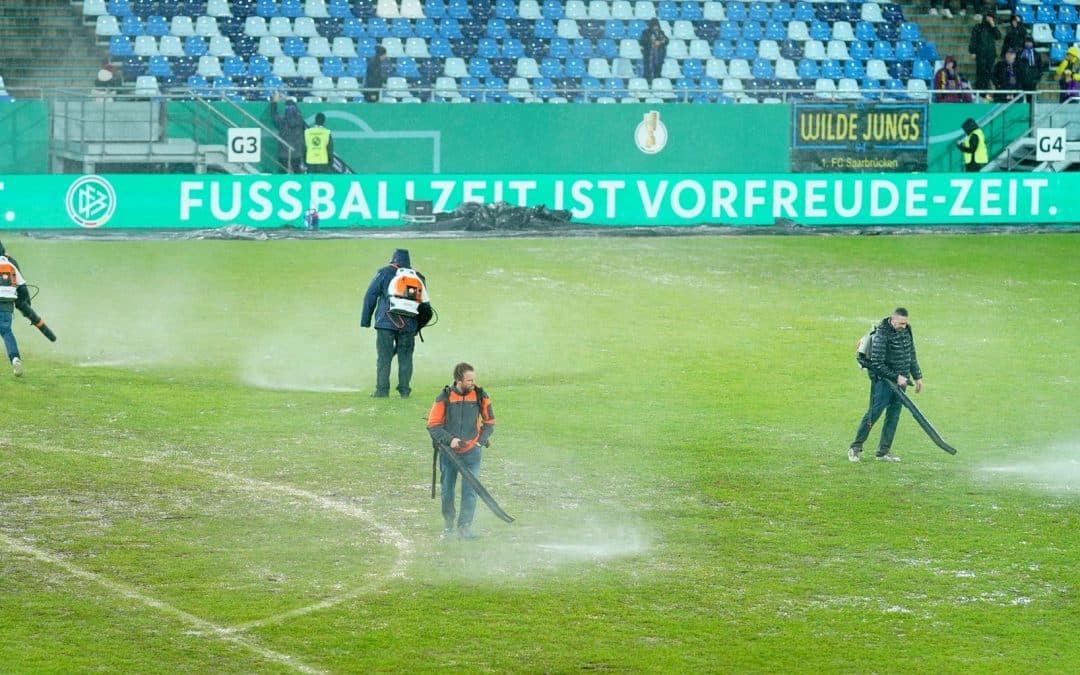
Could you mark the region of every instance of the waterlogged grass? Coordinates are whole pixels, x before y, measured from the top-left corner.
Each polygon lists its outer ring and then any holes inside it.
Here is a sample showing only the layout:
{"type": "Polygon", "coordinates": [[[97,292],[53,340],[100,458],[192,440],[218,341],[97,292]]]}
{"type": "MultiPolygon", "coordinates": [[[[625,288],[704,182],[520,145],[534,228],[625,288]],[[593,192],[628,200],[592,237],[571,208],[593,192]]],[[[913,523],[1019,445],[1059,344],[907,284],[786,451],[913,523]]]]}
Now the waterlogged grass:
{"type": "Polygon", "coordinates": [[[51,345],[18,318],[26,376],[3,375],[6,419],[0,442],[0,660],[9,671],[202,672],[573,672],[1070,672],[1080,657],[1075,642],[1080,503],[1079,343],[1080,239],[1073,235],[973,236],[184,242],[76,242],[3,239],[42,291],[34,305],[61,337],[51,345]],[[476,542],[442,541],[437,504],[430,499],[431,451],[423,425],[430,402],[458,360],[470,360],[493,398],[499,424],[480,476],[517,522],[507,526],[479,507],[476,542]],[[927,383],[917,402],[959,454],[950,457],[931,444],[905,412],[894,448],[903,463],[847,462],[844,452],[866,403],[867,385],[852,356],[858,335],[897,304],[909,307],[927,383]],[[401,245],[428,277],[440,319],[418,347],[413,399],[371,399],[375,338],[357,327],[361,297],[371,274],[401,245]]]}

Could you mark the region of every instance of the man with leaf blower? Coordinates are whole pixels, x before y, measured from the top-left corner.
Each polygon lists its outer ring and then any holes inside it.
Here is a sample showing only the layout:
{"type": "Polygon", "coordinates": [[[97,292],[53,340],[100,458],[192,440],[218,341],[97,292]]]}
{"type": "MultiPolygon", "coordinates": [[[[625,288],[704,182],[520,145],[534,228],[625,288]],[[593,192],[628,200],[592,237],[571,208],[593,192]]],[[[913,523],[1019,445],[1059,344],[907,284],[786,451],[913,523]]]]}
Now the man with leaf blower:
{"type": "Polygon", "coordinates": [[[860,364],[868,370],[871,383],[869,407],[859,424],[856,436],[848,449],[848,457],[851,462],[859,462],[863,444],[867,439],[873,425],[884,411],[885,419],[875,459],[884,461],[899,462],[900,458],[890,452],[897,427],[902,406],[902,392],[910,382],[914,381],[916,394],[922,390],[922,373],[918,362],[907,310],[900,306],[871,330],[860,344],[858,356],[860,364]]]}
{"type": "Polygon", "coordinates": [[[453,372],[453,384],[446,386],[437,397],[429,413],[427,428],[433,441],[441,472],[442,512],[444,520],[444,536],[453,535],[456,514],[458,534],[462,539],[471,539],[475,537],[471,529],[478,494],[499,518],[513,520],[503,512],[476,479],[480,467],[482,447],[488,447],[495,425],[495,419],[490,399],[484,390],[476,386],[474,367],[463,362],[456,365],[453,372]],[[462,477],[460,513],[455,514],[455,489],[459,473],[462,477]]]}
{"type": "Polygon", "coordinates": [[[16,377],[21,377],[23,373],[23,366],[17,342],[11,327],[14,309],[18,309],[23,315],[51,341],[57,340],[55,335],[31,307],[31,299],[25,280],[22,276],[17,262],[7,254],[5,247],[0,241],[0,331],[13,372],[16,377]]]}

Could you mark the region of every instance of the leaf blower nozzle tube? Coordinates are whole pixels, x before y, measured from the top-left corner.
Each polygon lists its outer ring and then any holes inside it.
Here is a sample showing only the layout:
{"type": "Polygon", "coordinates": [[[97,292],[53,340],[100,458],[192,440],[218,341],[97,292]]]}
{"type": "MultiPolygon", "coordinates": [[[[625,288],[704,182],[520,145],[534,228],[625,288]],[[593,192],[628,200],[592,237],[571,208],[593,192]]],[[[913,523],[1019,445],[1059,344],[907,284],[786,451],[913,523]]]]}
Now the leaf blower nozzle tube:
{"type": "Polygon", "coordinates": [[[16,302],[16,307],[21,314],[48,339],[52,342],[56,341],[57,337],[53,331],[47,326],[41,316],[36,313],[29,304],[22,302],[16,302]]]}

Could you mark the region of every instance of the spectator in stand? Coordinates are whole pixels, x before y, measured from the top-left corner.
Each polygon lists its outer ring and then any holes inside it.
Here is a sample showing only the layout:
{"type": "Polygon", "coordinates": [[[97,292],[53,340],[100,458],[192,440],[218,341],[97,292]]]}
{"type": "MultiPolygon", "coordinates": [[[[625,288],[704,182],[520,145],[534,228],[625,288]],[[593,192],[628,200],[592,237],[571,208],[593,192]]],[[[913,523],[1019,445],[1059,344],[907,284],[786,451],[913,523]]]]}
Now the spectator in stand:
{"type": "Polygon", "coordinates": [[[653,79],[660,76],[666,55],[666,48],[670,40],[659,23],[659,19],[653,17],[648,23],[639,40],[643,57],[643,77],[651,83],[653,79]]]}
{"type": "Polygon", "coordinates": [[[374,103],[380,100],[382,89],[386,81],[386,77],[383,68],[384,64],[387,59],[386,49],[381,45],[375,46],[375,54],[368,58],[366,69],[364,98],[366,102],[374,103]]]}
{"type": "Polygon", "coordinates": [[[998,102],[1006,102],[1012,99],[1016,92],[1022,90],[1024,84],[1020,65],[1017,61],[1015,49],[1009,48],[1001,59],[995,64],[992,76],[992,79],[995,89],[1006,93],[995,94],[994,100],[998,102]]]}
{"type": "Polygon", "coordinates": [[[1022,47],[1017,56],[1017,61],[1020,65],[1022,74],[1022,87],[1025,91],[1032,92],[1037,91],[1044,72],[1046,71],[1046,62],[1044,56],[1039,52],[1035,50],[1033,36],[1027,35],[1022,47]]]}
{"type": "Polygon", "coordinates": [[[982,21],[976,24],[971,31],[968,48],[969,53],[975,56],[976,64],[976,75],[974,85],[980,96],[987,96],[986,91],[991,88],[993,70],[997,53],[996,42],[1002,38],[1000,31],[996,26],[996,20],[992,13],[983,16],[982,21]]]}
{"type": "Polygon", "coordinates": [[[1024,41],[1028,34],[1028,29],[1024,24],[1021,17],[1015,13],[1010,16],[1009,23],[1002,41],[1001,55],[1003,58],[1005,54],[1011,47],[1018,55],[1023,47],[1024,41]]]}
{"type": "Polygon", "coordinates": [[[1055,75],[1058,79],[1058,85],[1060,92],[1060,101],[1064,102],[1072,98],[1080,97],[1080,48],[1074,45],[1068,48],[1065,59],[1060,62],[1055,71],[1055,75]]]}
{"type": "Polygon", "coordinates": [[[972,98],[967,81],[960,75],[956,68],[957,62],[954,56],[949,55],[945,58],[943,66],[933,76],[933,88],[935,92],[932,99],[936,102],[971,102],[972,98]]]}

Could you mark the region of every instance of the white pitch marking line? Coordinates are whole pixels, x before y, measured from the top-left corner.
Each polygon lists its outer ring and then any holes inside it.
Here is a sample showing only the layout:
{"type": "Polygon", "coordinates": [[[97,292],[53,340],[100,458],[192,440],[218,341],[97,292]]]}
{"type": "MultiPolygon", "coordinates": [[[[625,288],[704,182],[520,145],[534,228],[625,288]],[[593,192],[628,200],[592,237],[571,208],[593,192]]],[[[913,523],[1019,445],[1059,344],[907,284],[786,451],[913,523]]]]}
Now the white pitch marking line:
{"type": "Polygon", "coordinates": [[[73,576],[93,582],[114,593],[176,618],[204,633],[217,636],[221,639],[241,646],[269,660],[292,668],[303,673],[320,673],[324,672],[303,664],[291,656],[263,647],[228,630],[155,598],[144,594],[126,585],[77,566],[59,556],[18,541],[0,532],[0,542],[10,549],[62,569],[73,576]]]}
{"type": "MultiPolygon", "coordinates": [[[[411,541],[397,530],[377,521],[372,514],[358,506],[323,496],[300,488],[258,480],[195,464],[183,464],[168,462],[166,458],[150,457],[123,457],[107,453],[93,453],[75,449],[55,448],[42,448],[47,451],[62,452],[109,459],[120,459],[148,464],[167,465],[178,470],[190,470],[214,477],[224,482],[234,489],[242,489],[255,494],[278,493],[312,502],[326,510],[338,512],[367,522],[379,532],[380,538],[397,548],[399,555],[389,573],[383,580],[404,577],[412,548],[411,541]]],[[[231,634],[278,623],[317,611],[330,608],[378,588],[377,584],[370,584],[337,596],[331,597],[314,604],[297,608],[232,627],[219,629],[224,634],[231,634]]]]}

